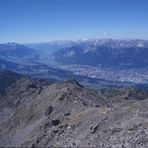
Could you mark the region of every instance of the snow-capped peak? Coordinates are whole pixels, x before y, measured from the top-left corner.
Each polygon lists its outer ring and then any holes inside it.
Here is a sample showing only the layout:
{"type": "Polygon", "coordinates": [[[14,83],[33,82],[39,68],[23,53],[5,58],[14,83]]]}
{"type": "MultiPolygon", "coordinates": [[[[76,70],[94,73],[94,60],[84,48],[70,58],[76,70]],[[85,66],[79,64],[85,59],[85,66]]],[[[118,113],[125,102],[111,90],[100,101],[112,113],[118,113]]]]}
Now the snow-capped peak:
{"type": "Polygon", "coordinates": [[[137,47],[143,47],[145,45],[143,43],[139,42],[137,45],[137,47]]]}

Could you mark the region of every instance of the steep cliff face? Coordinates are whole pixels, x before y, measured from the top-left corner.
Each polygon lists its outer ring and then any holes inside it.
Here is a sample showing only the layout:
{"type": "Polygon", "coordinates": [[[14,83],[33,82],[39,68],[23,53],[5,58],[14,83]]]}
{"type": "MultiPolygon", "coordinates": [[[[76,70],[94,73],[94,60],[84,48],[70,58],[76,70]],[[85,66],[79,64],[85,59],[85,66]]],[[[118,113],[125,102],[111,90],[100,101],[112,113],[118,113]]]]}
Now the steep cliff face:
{"type": "Polygon", "coordinates": [[[50,83],[33,79],[28,77],[23,77],[5,90],[5,94],[0,96],[0,147],[8,146],[15,147],[13,146],[35,147],[58,146],[85,146],[92,147],[90,146],[105,147],[119,147],[140,148],[148,146],[147,137],[148,139],[148,112],[147,107],[148,109],[147,91],[136,90],[127,88],[114,90],[106,90],[106,89],[97,91],[89,90],[82,86],[76,80],[70,80],[60,83],[50,83]],[[138,94],[136,99],[135,97],[137,92],[138,94]]]}

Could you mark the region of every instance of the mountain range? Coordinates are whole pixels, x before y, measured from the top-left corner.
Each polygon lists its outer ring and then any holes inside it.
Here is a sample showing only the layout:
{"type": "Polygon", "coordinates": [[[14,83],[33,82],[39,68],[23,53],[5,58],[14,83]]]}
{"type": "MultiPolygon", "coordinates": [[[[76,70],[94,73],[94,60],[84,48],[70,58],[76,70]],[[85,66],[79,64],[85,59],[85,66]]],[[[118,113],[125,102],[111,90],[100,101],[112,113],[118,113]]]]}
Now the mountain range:
{"type": "Polygon", "coordinates": [[[146,84],[148,81],[148,69],[147,67],[148,63],[147,59],[148,55],[148,41],[144,40],[126,40],[104,39],[87,39],[89,40],[67,41],[52,41],[48,43],[41,43],[23,44],[12,43],[0,44],[0,69],[12,70],[12,71],[37,77],[58,80],[62,80],[73,77],[73,76],[83,83],[91,86],[98,82],[108,84],[119,83],[140,84],[146,84]]]}
{"type": "Polygon", "coordinates": [[[130,41],[123,40],[104,39],[100,40],[88,40],[76,42],[70,47],[68,47],[63,50],[58,51],[52,54],[51,59],[61,63],[68,64],[73,64],[86,65],[95,66],[121,68],[138,68],[147,67],[148,65],[148,59],[147,61],[148,53],[148,41],[142,40],[128,40],[130,41]]]}
{"type": "Polygon", "coordinates": [[[46,45],[46,49],[41,48],[43,44],[38,48],[28,46],[14,43],[1,44],[0,47],[0,147],[91,147],[108,148],[112,147],[131,148],[144,148],[148,147],[148,119],[148,94],[147,85],[148,79],[147,56],[147,41],[139,40],[122,41],[118,40],[105,40],[86,40],[74,41],[57,41],[46,45]],[[49,44],[50,48],[48,49],[49,44]]]}

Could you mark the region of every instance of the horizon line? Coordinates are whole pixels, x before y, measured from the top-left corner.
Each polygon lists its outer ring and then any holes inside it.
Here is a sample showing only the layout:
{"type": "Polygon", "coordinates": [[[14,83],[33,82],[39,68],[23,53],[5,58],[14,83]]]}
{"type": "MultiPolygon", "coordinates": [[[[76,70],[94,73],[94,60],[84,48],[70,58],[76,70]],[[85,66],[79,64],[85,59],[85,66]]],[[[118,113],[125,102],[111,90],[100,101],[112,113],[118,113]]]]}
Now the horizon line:
{"type": "Polygon", "coordinates": [[[46,41],[36,42],[18,42],[12,41],[4,42],[0,42],[0,44],[41,44],[53,42],[57,42],[62,41],[60,42],[72,41],[73,42],[82,41],[97,40],[111,40],[126,41],[139,40],[148,41],[148,39],[136,38],[121,38],[123,39],[119,38],[82,38],[78,39],[63,39],[65,40],[61,39],[58,39],[46,41]]]}

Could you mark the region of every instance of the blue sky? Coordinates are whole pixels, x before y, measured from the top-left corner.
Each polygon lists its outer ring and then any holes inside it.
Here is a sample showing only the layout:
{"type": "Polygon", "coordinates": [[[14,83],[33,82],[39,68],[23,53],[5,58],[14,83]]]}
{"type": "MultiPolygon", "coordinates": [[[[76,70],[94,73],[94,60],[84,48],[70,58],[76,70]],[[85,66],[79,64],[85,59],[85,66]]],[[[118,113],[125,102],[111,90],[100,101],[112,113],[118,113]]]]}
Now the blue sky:
{"type": "Polygon", "coordinates": [[[87,38],[107,38],[128,39],[135,38],[148,39],[148,0],[0,0],[0,42],[18,42],[22,43],[27,42],[46,42],[52,40],[73,40],[87,38]]]}

